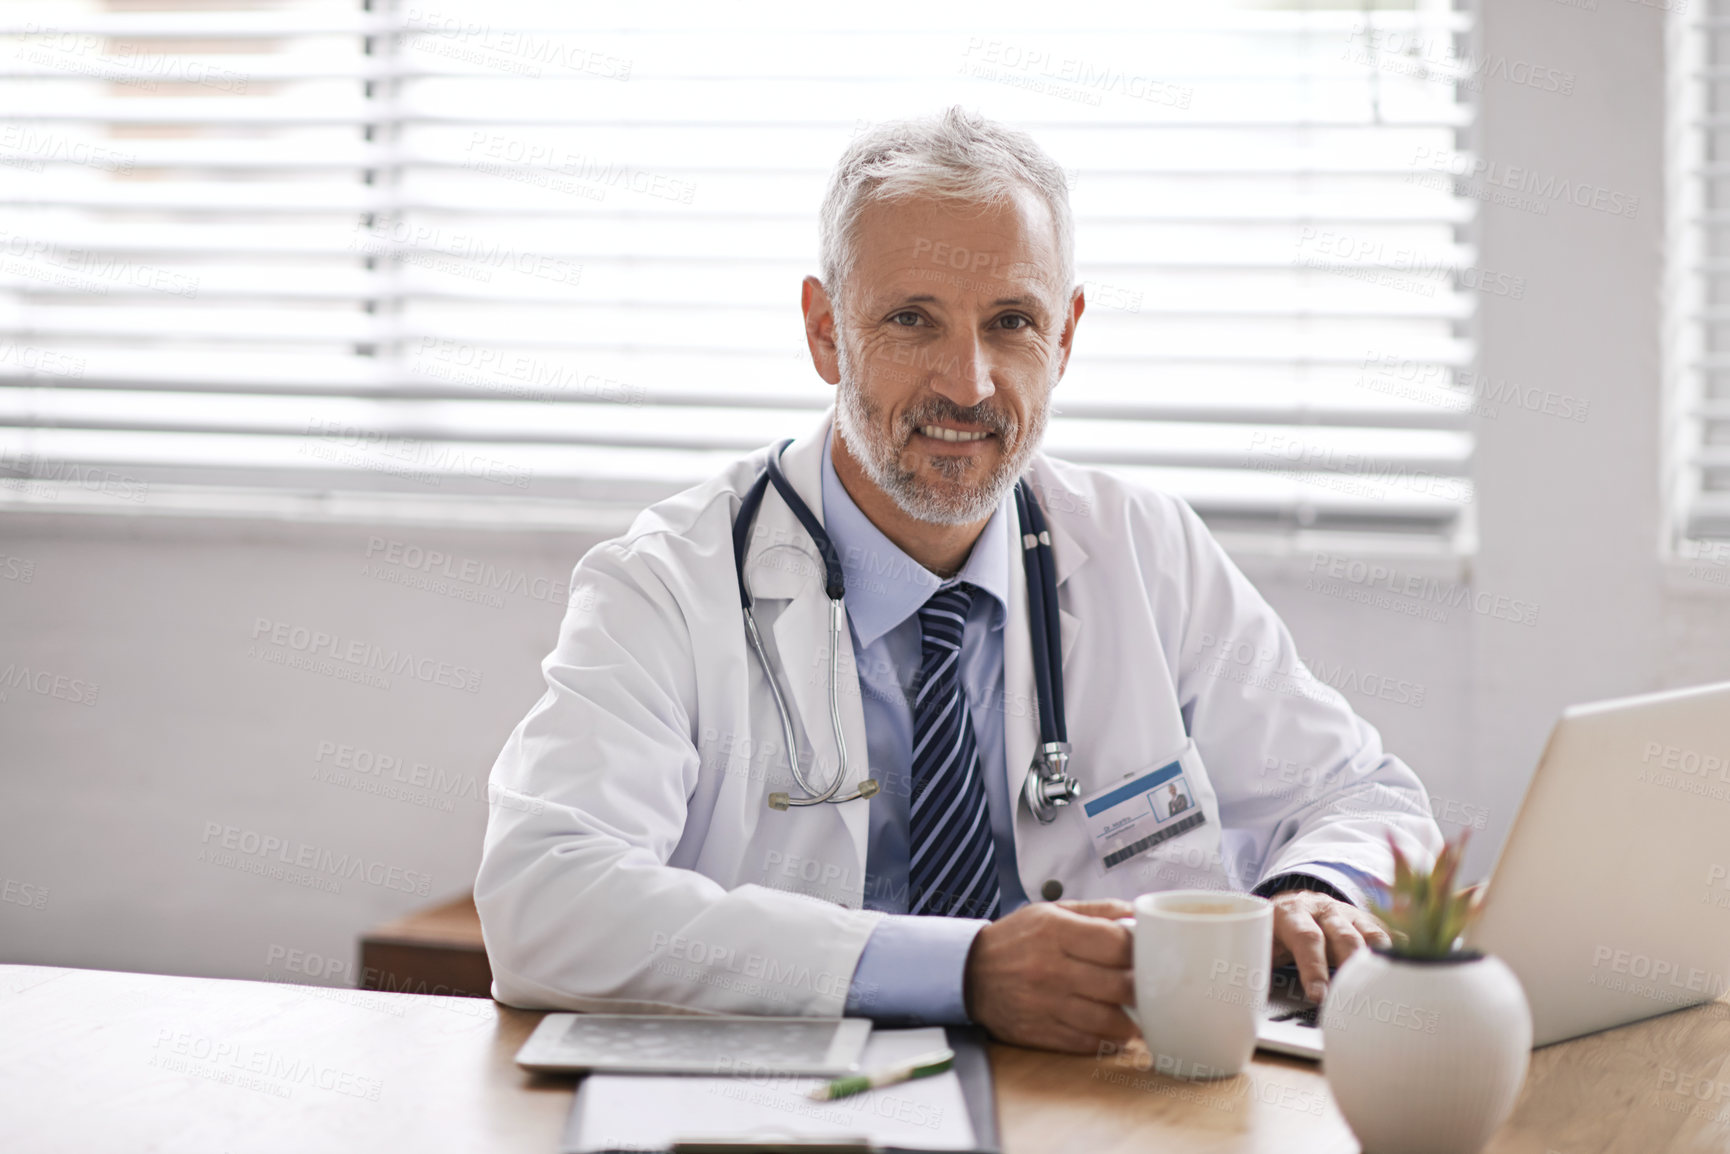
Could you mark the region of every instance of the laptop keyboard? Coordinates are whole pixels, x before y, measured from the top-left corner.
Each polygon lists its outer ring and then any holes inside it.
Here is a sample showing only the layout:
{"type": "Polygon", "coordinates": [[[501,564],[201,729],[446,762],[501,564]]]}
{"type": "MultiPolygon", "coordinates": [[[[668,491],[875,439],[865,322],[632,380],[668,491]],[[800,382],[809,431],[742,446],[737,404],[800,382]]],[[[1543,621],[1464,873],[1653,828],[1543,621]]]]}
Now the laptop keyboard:
{"type": "Polygon", "coordinates": [[[1290,1021],[1301,1026],[1314,1028],[1318,1026],[1317,1017],[1319,1006],[1311,1005],[1301,1008],[1294,1008],[1269,1015],[1268,1020],[1276,1022],[1290,1021]]]}
{"type": "Polygon", "coordinates": [[[1305,1000],[1296,968],[1288,964],[1275,969],[1270,976],[1270,986],[1265,1020],[1276,1022],[1291,1022],[1300,1027],[1319,1028],[1318,1013],[1320,1006],[1305,1000]]]}

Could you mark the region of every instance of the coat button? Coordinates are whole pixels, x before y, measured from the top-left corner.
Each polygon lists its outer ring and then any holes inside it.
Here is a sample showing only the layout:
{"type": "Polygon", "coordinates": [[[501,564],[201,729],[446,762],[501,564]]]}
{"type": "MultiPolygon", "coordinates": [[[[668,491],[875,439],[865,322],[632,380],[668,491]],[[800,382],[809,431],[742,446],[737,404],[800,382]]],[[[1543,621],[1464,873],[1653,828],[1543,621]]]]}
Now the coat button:
{"type": "Polygon", "coordinates": [[[1062,897],[1064,890],[1062,883],[1056,879],[1049,879],[1042,884],[1041,895],[1046,901],[1056,901],[1062,897]]]}

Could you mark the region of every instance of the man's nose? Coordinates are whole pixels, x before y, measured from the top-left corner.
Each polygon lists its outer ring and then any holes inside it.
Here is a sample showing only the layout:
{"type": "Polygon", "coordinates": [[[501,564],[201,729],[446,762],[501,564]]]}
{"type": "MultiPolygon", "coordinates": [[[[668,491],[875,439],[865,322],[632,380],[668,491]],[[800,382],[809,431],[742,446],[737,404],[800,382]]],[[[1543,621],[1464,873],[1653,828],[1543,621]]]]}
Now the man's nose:
{"type": "Polygon", "coordinates": [[[967,332],[946,343],[943,357],[932,384],[934,390],[960,407],[970,408],[996,392],[986,348],[975,333],[967,332]]]}

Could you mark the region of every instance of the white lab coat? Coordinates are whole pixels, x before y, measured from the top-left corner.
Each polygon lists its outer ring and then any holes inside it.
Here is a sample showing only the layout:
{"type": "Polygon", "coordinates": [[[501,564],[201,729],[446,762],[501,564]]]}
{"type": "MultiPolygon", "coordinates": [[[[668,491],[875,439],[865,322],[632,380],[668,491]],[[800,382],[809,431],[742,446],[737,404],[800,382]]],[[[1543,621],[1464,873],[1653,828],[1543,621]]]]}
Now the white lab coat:
{"type": "MultiPolygon", "coordinates": [[[[759,450],[705,483],[645,510],[625,536],[596,546],[576,566],[558,644],[542,664],[548,689],[510,737],[492,772],[490,818],[475,893],[499,1001],[523,1007],[840,1015],[861,949],[882,914],[863,910],[869,801],[772,811],[766,795],[789,787],[779,718],[743,630],[732,548],[733,515],[766,456],[759,450]]],[[[1087,793],[1172,760],[1192,738],[1203,768],[1191,785],[1207,823],[1108,873],[1100,869],[1076,805],[1042,826],[1018,799],[1039,738],[1023,569],[1014,557],[1004,640],[1007,797],[1018,800],[1014,834],[1019,879],[1035,901],[1054,879],[1066,898],[1120,897],[1179,887],[1240,888],[1314,862],[1342,863],[1378,877],[1390,876],[1389,831],[1417,856],[1433,854],[1442,841],[1421,782],[1331,688],[1307,677],[1286,628],[1181,500],[1038,455],[1027,474],[1048,515],[1057,574],[1071,767],[1087,793]]],[[[808,777],[825,784],[838,761],[827,697],[828,604],[815,547],[772,489],[755,522],[745,563],[762,634],[795,714],[808,777]]],[[[811,509],[821,516],[820,457],[832,416],[786,449],[784,471],[811,509]]],[[[842,725],[855,779],[865,776],[867,743],[849,636],[843,633],[842,725]]]]}

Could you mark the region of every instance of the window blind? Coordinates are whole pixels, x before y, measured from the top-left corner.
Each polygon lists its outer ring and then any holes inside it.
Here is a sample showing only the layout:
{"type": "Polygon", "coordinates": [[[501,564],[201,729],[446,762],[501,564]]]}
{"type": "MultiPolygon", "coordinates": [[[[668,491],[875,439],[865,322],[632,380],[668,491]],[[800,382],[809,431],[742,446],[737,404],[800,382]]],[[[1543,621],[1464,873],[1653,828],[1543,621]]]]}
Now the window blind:
{"type": "Polygon", "coordinates": [[[740,452],[805,429],[833,395],[810,368],[798,307],[800,277],[816,271],[816,211],[833,161],[865,123],[963,105],[1030,131],[1071,175],[1079,273],[1090,301],[1048,434],[1048,451],[1179,492],[1216,526],[1346,529],[1454,540],[1469,512],[1474,299],[1522,286],[1478,264],[1470,241],[1474,204],[1453,179],[1469,167],[1469,16],[1446,3],[1114,6],[1097,14],[1039,6],[969,27],[940,12],[891,30],[863,11],[832,6],[535,4],[471,0],[219,2],[59,0],[0,12],[0,498],[121,502],[252,492],[415,497],[527,517],[579,504],[628,510],[700,479],[740,452]]]}
{"type": "Polygon", "coordinates": [[[1675,7],[1671,28],[1671,212],[1672,292],[1667,341],[1672,404],[1669,431],[1671,523],[1682,556],[1715,560],[1708,574],[1720,581],[1730,558],[1730,9],[1720,0],[1709,0],[1704,6],[1675,7]]]}

